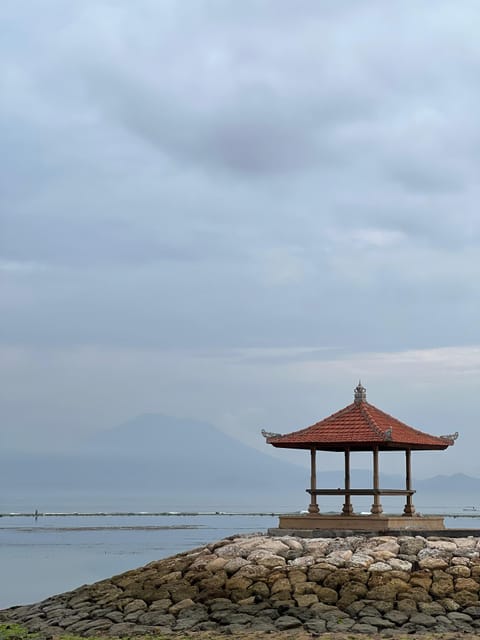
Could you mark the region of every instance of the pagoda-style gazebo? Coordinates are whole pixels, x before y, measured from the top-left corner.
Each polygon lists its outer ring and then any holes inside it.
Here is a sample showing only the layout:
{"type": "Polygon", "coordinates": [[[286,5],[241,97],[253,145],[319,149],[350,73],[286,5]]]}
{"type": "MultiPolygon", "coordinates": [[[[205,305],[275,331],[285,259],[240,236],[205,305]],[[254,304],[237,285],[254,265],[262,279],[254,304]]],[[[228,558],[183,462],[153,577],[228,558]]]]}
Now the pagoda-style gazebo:
{"type": "Polygon", "coordinates": [[[411,450],[443,450],[454,444],[457,434],[439,437],[430,435],[406,425],[366,401],[366,391],[360,381],[354,392],[354,403],[309,427],[284,435],[263,432],[267,443],[279,448],[310,449],[311,469],[310,488],[306,490],[311,496],[307,515],[286,515],[280,517],[279,529],[355,529],[378,530],[405,528],[444,529],[443,518],[434,516],[424,517],[415,514],[411,473],[411,450]],[[344,488],[330,489],[318,489],[316,481],[316,451],[344,452],[345,475],[344,488]],[[379,451],[405,451],[405,489],[381,489],[379,482],[379,451]],[[351,488],[350,475],[350,455],[352,451],[364,452],[371,451],[373,455],[373,487],[365,489],[351,488]],[[317,496],[344,496],[344,502],[341,515],[321,515],[317,500],[317,496]],[[403,515],[391,516],[383,515],[381,496],[405,496],[403,515]],[[352,496],[373,496],[370,515],[355,515],[351,500],[352,496]]]}

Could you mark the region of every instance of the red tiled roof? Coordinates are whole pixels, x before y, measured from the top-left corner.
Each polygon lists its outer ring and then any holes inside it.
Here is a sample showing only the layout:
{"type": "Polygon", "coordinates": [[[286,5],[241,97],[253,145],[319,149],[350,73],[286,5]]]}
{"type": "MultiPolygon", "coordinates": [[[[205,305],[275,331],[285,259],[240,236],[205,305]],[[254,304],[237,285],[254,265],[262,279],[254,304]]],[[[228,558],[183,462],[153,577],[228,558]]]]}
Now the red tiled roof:
{"type": "Polygon", "coordinates": [[[269,435],[266,442],[276,447],[309,449],[313,447],[320,450],[342,451],[348,448],[352,450],[370,450],[377,445],[380,450],[402,450],[407,449],[442,450],[454,444],[455,436],[441,437],[433,436],[413,428],[405,424],[366,401],[364,393],[362,398],[356,399],[354,403],[309,427],[284,435],[269,435]]]}

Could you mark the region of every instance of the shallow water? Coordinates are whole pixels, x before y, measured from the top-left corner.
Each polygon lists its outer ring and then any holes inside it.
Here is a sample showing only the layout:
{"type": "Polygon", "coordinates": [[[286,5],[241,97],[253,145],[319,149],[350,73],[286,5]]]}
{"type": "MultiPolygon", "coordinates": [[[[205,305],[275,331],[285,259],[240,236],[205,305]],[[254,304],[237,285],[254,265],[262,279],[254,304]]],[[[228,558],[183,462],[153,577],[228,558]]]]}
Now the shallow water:
{"type": "Polygon", "coordinates": [[[53,594],[69,590],[86,583],[90,583],[167,556],[215,541],[236,533],[263,532],[277,523],[277,518],[270,516],[116,516],[62,517],[6,517],[0,518],[0,563],[2,579],[0,583],[0,608],[37,601],[53,594]]]}
{"type": "MultiPolygon", "coordinates": [[[[268,528],[277,526],[277,515],[225,515],[214,511],[210,514],[187,515],[75,515],[27,516],[0,516],[0,608],[33,602],[140,566],[155,560],[239,533],[266,532],[268,528]]],[[[476,533],[480,523],[480,513],[455,511],[451,508],[423,507],[423,513],[447,513],[457,515],[445,519],[445,526],[455,528],[471,528],[476,533]]]]}

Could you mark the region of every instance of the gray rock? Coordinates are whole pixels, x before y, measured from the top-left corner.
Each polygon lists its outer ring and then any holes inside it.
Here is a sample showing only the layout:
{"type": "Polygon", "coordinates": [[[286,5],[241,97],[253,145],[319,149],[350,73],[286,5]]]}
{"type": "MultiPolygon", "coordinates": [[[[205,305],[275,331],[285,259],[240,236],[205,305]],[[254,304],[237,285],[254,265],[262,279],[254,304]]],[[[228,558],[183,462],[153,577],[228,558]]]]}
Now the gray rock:
{"type": "Polygon", "coordinates": [[[28,620],[29,621],[22,620],[27,626],[29,631],[33,631],[35,633],[43,628],[41,627],[49,626],[47,622],[44,617],[37,616],[28,620]]]}
{"type": "Polygon", "coordinates": [[[242,567],[249,565],[249,562],[245,559],[241,557],[234,557],[229,559],[225,565],[224,569],[228,575],[232,575],[242,567]]]}
{"type": "Polygon", "coordinates": [[[451,553],[454,553],[458,551],[458,547],[456,543],[452,539],[448,540],[443,538],[434,538],[430,537],[427,541],[427,548],[434,548],[451,553]]]}
{"type": "MultiPolygon", "coordinates": [[[[326,556],[334,552],[348,550],[352,550],[355,544],[355,548],[360,543],[364,542],[363,538],[353,537],[346,538],[336,538],[329,540],[324,552],[326,556]]],[[[324,545],[323,541],[321,544],[324,545]]]]}
{"type": "Polygon", "coordinates": [[[416,557],[419,552],[426,547],[426,539],[419,537],[400,536],[397,540],[400,546],[399,550],[399,554],[412,556],[416,557]]]}
{"type": "Polygon", "coordinates": [[[202,622],[206,622],[206,620],[203,620],[197,621],[193,619],[185,619],[177,622],[173,629],[176,632],[180,632],[187,631],[193,629],[196,625],[201,623],[202,622]]]}
{"type": "Polygon", "coordinates": [[[262,617],[267,617],[271,619],[272,620],[276,620],[281,615],[278,611],[277,609],[271,608],[267,608],[263,610],[262,611],[262,617]]]}
{"type": "Polygon", "coordinates": [[[326,630],[326,621],[319,619],[312,619],[307,621],[304,625],[305,629],[312,633],[324,633],[326,630]]]}
{"type": "Polygon", "coordinates": [[[78,612],[77,614],[63,618],[60,625],[64,628],[66,628],[82,620],[88,619],[89,615],[88,616],[88,612],[78,612]]]}
{"type": "Polygon", "coordinates": [[[472,625],[466,622],[460,621],[454,621],[454,623],[455,629],[459,630],[463,632],[472,632],[474,628],[472,625]]]}
{"type": "Polygon", "coordinates": [[[308,608],[292,607],[286,612],[285,616],[286,615],[290,615],[299,619],[302,623],[315,617],[314,613],[308,608]]]}
{"type": "Polygon", "coordinates": [[[373,572],[387,572],[392,570],[392,567],[388,564],[384,562],[380,561],[379,561],[370,565],[369,570],[373,572]]]}
{"type": "Polygon", "coordinates": [[[261,602],[257,604],[239,605],[238,608],[238,613],[242,613],[250,615],[255,616],[259,615],[262,611],[269,608],[269,604],[266,602],[261,602]]]}
{"type": "Polygon", "coordinates": [[[399,553],[397,556],[397,558],[402,560],[410,562],[412,564],[414,564],[417,560],[417,555],[399,553]]]}
{"type": "Polygon", "coordinates": [[[198,622],[206,621],[208,618],[208,613],[206,607],[202,605],[197,604],[191,607],[182,609],[178,615],[177,620],[195,620],[198,622]]]}
{"type": "Polygon", "coordinates": [[[332,620],[327,621],[327,630],[333,632],[342,632],[350,630],[355,623],[355,621],[350,618],[346,617],[344,618],[340,618],[336,620],[330,619],[332,620]]]}
{"type": "Polygon", "coordinates": [[[449,552],[436,548],[425,548],[419,552],[418,557],[419,566],[423,569],[434,570],[448,567],[449,552]]]}
{"type": "Polygon", "coordinates": [[[44,620],[42,621],[38,621],[32,625],[28,626],[29,631],[38,634],[48,637],[50,635],[58,635],[59,628],[50,626],[50,624],[44,620]]]}
{"type": "Polygon", "coordinates": [[[169,599],[161,599],[155,601],[151,603],[148,609],[150,611],[160,611],[167,612],[170,607],[174,603],[169,599]]]}
{"type": "Polygon", "coordinates": [[[351,627],[350,631],[357,633],[366,634],[374,634],[378,633],[378,629],[374,626],[369,624],[363,623],[356,623],[351,627]]]}
{"type": "Polygon", "coordinates": [[[409,619],[409,615],[402,611],[392,610],[384,614],[384,618],[398,625],[402,625],[406,623],[409,619]]]}
{"type": "Polygon", "coordinates": [[[366,605],[363,601],[358,600],[352,603],[345,608],[345,612],[351,617],[354,618],[358,617],[359,613],[364,609],[366,605]]]}
{"type": "Polygon", "coordinates": [[[78,594],[69,599],[69,606],[74,609],[77,608],[81,607],[86,603],[90,601],[90,597],[87,591],[84,593],[78,594]]]}
{"type": "Polygon", "coordinates": [[[107,618],[111,620],[115,623],[119,623],[119,624],[123,622],[123,614],[118,611],[114,611],[106,615],[107,618]]]}
{"type": "Polygon", "coordinates": [[[377,600],[373,606],[382,614],[384,614],[394,609],[394,602],[390,601],[377,600]]]}
{"type": "Polygon", "coordinates": [[[252,622],[249,628],[253,631],[264,633],[270,633],[275,631],[276,629],[275,625],[271,619],[267,618],[259,617],[261,618],[253,618],[252,622]]]}
{"type": "Polygon", "coordinates": [[[472,618],[470,615],[456,611],[452,612],[447,613],[447,618],[453,621],[472,622],[472,618]]]}
{"type": "Polygon", "coordinates": [[[440,623],[442,626],[447,627],[450,629],[454,628],[454,625],[452,621],[445,615],[440,615],[436,617],[437,625],[437,627],[440,623]]]}
{"type": "Polygon", "coordinates": [[[231,625],[231,617],[236,613],[229,610],[219,610],[211,613],[209,619],[220,625],[231,625]]]}
{"type": "MultiPolygon", "coordinates": [[[[346,613],[335,607],[332,607],[319,613],[315,612],[315,614],[322,619],[326,621],[334,621],[348,617],[346,613]]],[[[311,608],[313,609],[316,605],[311,608]]]]}
{"type": "Polygon", "coordinates": [[[275,622],[275,627],[280,630],[286,630],[302,626],[302,622],[293,616],[283,615],[278,618],[275,622]]]}
{"type": "Polygon", "coordinates": [[[469,606],[464,609],[463,612],[464,613],[472,617],[473,618],[480,618],[480,606],[469,606]]]}
{"type": "Polygon", "coordinates": [[[393,628],[396,626],[394,622],[384,618],[385,617],[375,616],[366,616],[361,618],[361,623],[373,626],[379,629],[384,629],[393,628]]]}
{"type": "Polygon", "coordinates": [[[168,612],[175,616],[179,615],[179,613],[185,609],[187,609],[191,608],[195,606],[195,602],[189,598],[178,602],[174,604],[169,608],[168,612]]]}
{"type": "Polygon", "coordinates": [[[410,623],[416,626],[421,626],[429,628],[435,625],[436,621],[435,617],[427,614],[421,613],[413,613],[410,617],[410,623]]]}
{"type": "Polygon", "coordinates": [[[44,622],[49,626],[61,628],[63,628],[61,626],[64,620],[62,616],[61,615],[57,617],[47,618],[49,619],[44,622]]]}
{"type": "Polygon", "coordinates": [[[89,618],[92,619],[96,619],[110,617],[107,615],[117,610],[113,607],[108,607],[110,608],[93,609],[89,614],[89,618]]]}
{"type": "Polygon", "coordinates": [[[463,549],[465,550],[458,549],[458,550],[454,552],[455,557],[461,557],[466,558],[473,559],[478,557],[478,552],[471,550],[463,549]]]}
{"type": "Polygon", "coordinates": [[[155,611],[143,613],[138,620],[142,625],[155,626],[164,626],[169,627],[175,624],[175,618],[173,615],[155,611]]]}
{"type": "Polygon", "coordinates": [[[237,610],[238,606],[237,604],[233,603],[228,599],[224,598],[216,598],[210,602],[210,611],[214,612],[222,610],[237,610]]]}
{"type": "Polygon", "coordinates": [[[42,610],[46,615],[47,619],[53,617],[55,617],[57,613],[61,612],[65,615],[69,615],[73,614],[73,610],[66,607],[64,603],[57,603],[49,606],[43,607],[42,610]]]}
{"type": "Polygon", "coordinates": [[[134,599],[129,602],[125,606],[123,610],[125,614],[127,614],[139,611],[145,611],[148,607],[145,601],[144,601],[140,599],[134,599]]]}
{"type": "Polygon", "coordinates": [[[112,621],[108,619],[99,619],[92,621],[84,620],[76,623],[70,626],[65,629],[68,633],[72,633],[76,635],[85,635],[89,632],[95,632],[107,630],[112,626],[112,621]]]}
{"type": "Polygon", "coordinates": [[[143,612],[142,610],[138,610],[123,616],[123,621],[129,623],[135,623],[143,612]]]}
{"type": "Polygon", "coordinates": [[[230,624],[243,625],[250,624],[253,618],[251,615],[240,613],[234,613],[230,615],[229,620],[230,624]]]}
{"type": "Polygon", "coordinates": [[[283,538],[283,543],[290,549],[296,550],[302,553],[304,549],[310,550],[312,545],[313,544],[309,541],[299,537],[293,537],[287,536],[283,538]]]}
{"type": "Polygon", "coordinates": [[[327,562],[337,567],[344,567],[351,558],[353,554],[351,550],[347,549],[343,550],[337,550],[330,553],[326,558],[327,562]]]}
{"type": "Polygon", "coordinates": [[[203,622],[198,625],[196,629],[196,630],[201,631],[214,631],[218,629],[218,625],[214,622],[210,620],[209,621],[203,622]]]}
{"type": "MultiPolygon", "coordinates": [[[[428,631],[427,627],[419,625],[416,625],[410,622],[409,622],[397,629],[393,632],[396,634],[400,632],[403,634],[414,634],[423,633],[428,631]]],[[[430,631],[431,633],[431,628],[430,631]]]]}
{"type": "Polygon", "coordinates": [[[363,617],[367,616],[371,617],[374,616],[378,616],[378,612],[379,613],[377,609],[371,605],[365,605],[359,612],[359,617],[363,617]]]}
{"type": "MultiPolygon", "coordinates": [[[[18,617],[17,619],[27,622],[31,620],[42,620],[46,619],[46,615],[40,609],[36,608],[23,617],[18,617]]],[[[88,616],[88,612],[83,612],[87,616],[88,616]]]]}
{"type": "Polygon", "coordinates": [[[294,600],[288,599],[287,594],[284,595],[286,596],[282,599],[283,598],[272,597],[270,601],[271,605],[276,608],[280,609],[280,608],[284,607],[288,608],[297,604],[294,600]]]}
{"type": "MultiPolygon", "coordinates": [[[[26,606],[21,606],[11,609],[6,612],[2,612],[2,618],[3,620],[8,613],[8,618],[13,620],[22,618],[23,619],[31,612],[32,612],[34,607],[26,606]]],[[[37,604],[37,609],[39,613],[42,612],[40,608],[37,604]]]]}

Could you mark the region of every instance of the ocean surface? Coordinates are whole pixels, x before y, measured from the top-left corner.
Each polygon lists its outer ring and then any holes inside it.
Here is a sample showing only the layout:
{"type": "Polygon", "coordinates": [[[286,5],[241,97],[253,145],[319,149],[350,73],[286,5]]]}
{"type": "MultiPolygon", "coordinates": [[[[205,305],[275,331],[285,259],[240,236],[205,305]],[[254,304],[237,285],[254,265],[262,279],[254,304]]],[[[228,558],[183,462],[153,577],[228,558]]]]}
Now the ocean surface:
{"type": "MultiPolygon", "coordinates": [[[[277,526],[278,516],[276,512],[239,508],[236,512],[223,505],[206,504],[204,510],[189,504],[178,510],[159,507],[140,512],[129,509],[108,510],[103,508],[109,502],[85,500],[76,503],[77,509],[71,510],[71,501],[65,503],[60,500],[53,504],[60,508],[49,510],[39,509],[35,518],[35,510],[19,500],[8,500],[0,506],[0,608],[38,601],[51,595],[73,589],[83,584],[94,582],[164,557],[239,533],[266,532],[268,528],[277,526]]],[[[421,509],[422,513],[439,513],[448,514],[445,520],[446,527],[480,529],[480,513],[475,506],[468,507],[428,505],[421,509]]],[[[286,505],[280,512],[296,511],[286,505]]]]}

